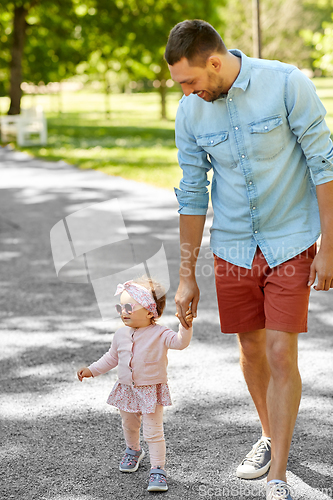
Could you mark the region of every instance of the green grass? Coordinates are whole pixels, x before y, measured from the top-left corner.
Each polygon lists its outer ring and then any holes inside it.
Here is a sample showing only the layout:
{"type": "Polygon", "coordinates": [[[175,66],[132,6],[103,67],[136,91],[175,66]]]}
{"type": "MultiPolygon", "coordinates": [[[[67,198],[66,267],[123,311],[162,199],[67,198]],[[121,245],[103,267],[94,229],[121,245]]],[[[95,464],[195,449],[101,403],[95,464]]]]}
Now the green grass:
{"type": "Polygon", "coordinates": [[[58,104],[54,96],[40,96],[34,101],[29,95],[23,98],[22,108],[41,103],[47,115],[48,127],[48,144],[44,147],[31,147],[22,149],[37,157],[53,161],[63,160],[84,169],[97,169],[111,175],[116,175],[170,189],[178,185],[181,177],[181,171],[178,165],[174,136],[174,120],[180,95],[172,92],[168,97],[168,120],[160,120],[160,99],[158,93],[110,95],[109,103],[111,112],[108,118],[105,112],[105,98],[102,94],[78,93],[65,94],[62,99],[62,108],[67,111],[61,114],[57,114],[58,104]]]}
{"type": "MultiPolygon", "coordinates": [[[[128,94],[110,95],[108,103],[111,111],[109,117],[105,114],[105,95],[99,93],[77,92],[73,93],[65,93],[61,96],[23,96],[22,107],[41,104],[46,112],[48,123],[48,146],[24,148],[29,154],[52,161],[63,160],[84,169],[97,169],[107,174],[114,175],[171,189],[179,184],[181,172],[177,162],[177,153],[174,141],[174,120],[180,95],[176,93],[169,93],[167,108],[169,120],[160,120],[160,101],[159,94],[154,92],[147,94],[128,94]],[[59,109],[66,110],[59,115],[59,109]]],[[[319,79],[314,79],[318,94],[328,111],[327,120],[328,125],[333,132],[333,78],[319,79]]],[[[8,106],[8,99],[0,97],[0,108],[3,113],[8,106]]]]}

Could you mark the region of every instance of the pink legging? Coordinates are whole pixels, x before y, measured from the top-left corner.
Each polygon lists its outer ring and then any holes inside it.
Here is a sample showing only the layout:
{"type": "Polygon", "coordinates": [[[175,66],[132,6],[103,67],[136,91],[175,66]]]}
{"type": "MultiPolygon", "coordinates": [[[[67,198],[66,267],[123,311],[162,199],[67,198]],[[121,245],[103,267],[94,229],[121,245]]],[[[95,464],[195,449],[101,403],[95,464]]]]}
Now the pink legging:
{"type": "Polygon", "coordinates": [[[140,436],[141,418],[143,422],[143,436],[149,447],[151,467],[161,466],[163,469],[165,465],[166,448],[163,429],[163,405],[157,405],[155,413],[146,414],[136,413],[131,413],[120,410],[120,412],[122,419],[122,425],[127,446],[134,450],[140,450],[140,436]]]}

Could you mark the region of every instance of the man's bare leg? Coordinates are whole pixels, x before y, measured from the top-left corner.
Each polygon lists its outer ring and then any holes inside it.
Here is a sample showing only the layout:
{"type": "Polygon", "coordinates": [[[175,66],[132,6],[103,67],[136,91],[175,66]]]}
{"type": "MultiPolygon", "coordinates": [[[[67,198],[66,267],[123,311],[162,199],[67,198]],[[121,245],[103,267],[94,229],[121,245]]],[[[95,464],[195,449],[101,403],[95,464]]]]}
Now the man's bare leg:
{"type": "Polygon", "coordinates": [[[238,334],[238,338],[240,349],[240,364],[248,389],[256,407],[262,426],[262,435],[266,437],[271,437],[266,400],[270,377],[270,371],[266,354],[266,329],[254,331],[238,334]]]}
{"type": "Polygon", "coordinates": [[[286,469],[293,432],[296,420],[301,397],[302,385],[297,363],[298,347],[298,334],[277,331],[266,329],[267,360],[270,367],[271,375],[267,393],[267,405],[272,447],[272,460],[270,469],[267,480],[278,479],[286,481],[286,469]]]}

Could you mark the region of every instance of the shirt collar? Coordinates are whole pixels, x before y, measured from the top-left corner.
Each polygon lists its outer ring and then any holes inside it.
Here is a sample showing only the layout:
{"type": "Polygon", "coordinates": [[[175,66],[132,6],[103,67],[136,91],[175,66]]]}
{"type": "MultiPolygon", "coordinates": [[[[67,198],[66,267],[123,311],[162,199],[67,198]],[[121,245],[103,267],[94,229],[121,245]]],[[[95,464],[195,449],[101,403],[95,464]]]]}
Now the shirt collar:
{"type": "MultiPolygon", "coordinates": [[[[251,74],[251,64],[249,58],[241,51],[237,49],[232,49],[228,51],[237,57],[241,58],[241,68],[239,73],[236,79],[229,90],[230,91],[235,88],[239,88],[245,91],[249,83],[251,74]]],[[[228,94],[222,94],[218,99],[225,100],[228,94]]]]}
{"type": "Polygon", "coordinates": [[[244,91],[245,91],[249,83],[251,74],[251,65],[248,57],[238,49],[232,49],[228,51],[234,55],[241,58],[241,68],[239,73],[236,79],[231,88],[240,88],[244,91]]]}

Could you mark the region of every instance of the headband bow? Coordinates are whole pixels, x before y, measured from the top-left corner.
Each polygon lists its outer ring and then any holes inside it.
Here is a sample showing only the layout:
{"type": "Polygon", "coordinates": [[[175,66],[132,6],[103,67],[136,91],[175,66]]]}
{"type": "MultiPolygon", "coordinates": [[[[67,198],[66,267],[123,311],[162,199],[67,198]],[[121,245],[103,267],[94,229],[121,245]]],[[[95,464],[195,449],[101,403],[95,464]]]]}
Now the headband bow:
{"type": "Polygon", "coordinates": [[[153,314],[154,318],[158,318],[157,306],[156,308],[156,303],[152,295],[147,288],[144,287],[131,281],[128,281],[123,284],[118,284],[116,289],[115,295],[121,294],[123,291],[127,291],[130,296],[146,309],[153,314]]]}

